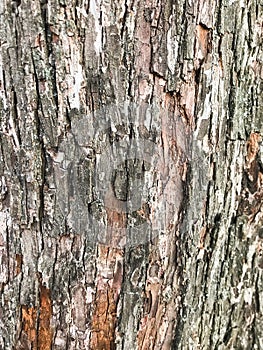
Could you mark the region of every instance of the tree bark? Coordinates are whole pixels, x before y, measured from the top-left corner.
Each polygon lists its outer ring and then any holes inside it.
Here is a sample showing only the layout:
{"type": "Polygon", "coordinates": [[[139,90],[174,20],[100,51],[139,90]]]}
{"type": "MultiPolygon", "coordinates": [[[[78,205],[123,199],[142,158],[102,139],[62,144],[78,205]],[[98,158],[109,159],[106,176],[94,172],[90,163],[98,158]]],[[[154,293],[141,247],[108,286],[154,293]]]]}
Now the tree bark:
{"type": "Polygon", "coordinates": [[[94,349],[98,350],[127,349],[263,349],[263,213],[262,84],[262,4],[256,0],[137,1],[87,0],[3,0],[0,5],[0,78],[1,84],[0,107],[0,292],[0,349],[62,349],[94,349]]]}

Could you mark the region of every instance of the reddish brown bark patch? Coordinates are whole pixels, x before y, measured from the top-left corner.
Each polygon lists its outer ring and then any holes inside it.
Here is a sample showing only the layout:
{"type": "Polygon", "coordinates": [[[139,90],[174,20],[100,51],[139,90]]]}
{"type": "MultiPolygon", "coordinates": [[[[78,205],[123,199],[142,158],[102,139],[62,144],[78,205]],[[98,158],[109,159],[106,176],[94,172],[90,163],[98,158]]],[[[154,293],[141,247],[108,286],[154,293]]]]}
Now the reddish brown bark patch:
{"type": "Polygon", "coordinates": [[[52,313],[52,307],[51,303],[50,290],[43,286],[41,286],[40,293],[40,311],[39,320],[38,341],[38,349],[41,350],[50,350],[52,345],[52,332],[50,324],[52,313]]]}
{"type": "Polygon", "coordinates": [[[104,290],[100,290],[97,294],[97,298],[95,302],[95,309],[93,318],[92,323],[92,331],[93,329],[92,337],[90,345],[91,349],[104,350],[110,350],[114,348],[114,344],[116,319],[116,304],[114,300],[114,294],[112,289],[108,287],[104,290]]]}
{"type": "Polygon", "coordinates": [[[21,273],[22,270],[23,256],[19,254],[16,254],[16,269],[15,276],[16,276],[21,273]]]}
{"type": "Polygon", "coordinates": [[[261,141],[261,137],[259,133],[251,133],[251,134],[247,142],[246,168],[248,179],[250,183],[250,190],[251,192],[262,191],[262,177],[261,168],[258,161],[257,157],[259,150],[259,144],[261,141]]]}
{"type": "Polygon", "coordinates": [[[39,309],[36,307],[28,307],[25,305],[22,306],[22,336],[26,339],[29,344],[30,348],[34,350],[50,350],[52,346],[52,332],[50,324],[52,312],[50,293],[50,290],[41,285],[40,290],[40,305],[39,309]]]}
{"type": "Polygon", "coordinates": [[[199,238],[199,249],[204,249],[205,247],[205,240],[207,232],[207,228],[206,227],[202,227],[200,231],[199,238]]]}
{"type": "Polygon", "coordinates": [[[108,226],[117,229],[122,228],[126,228],[127,226],[127,214],[124,212],[119,212],[115,210],[109,209],[111,208],[106,208],[107,214],[107,222],[108,226]]]}
{"type": "Polygon", "coordinates": [[[247,161],[248,163],[252,163],[255,159],[258,153],[259,149],[259,144],[261,140],[261,137],[259,133],[251,133],[251,134],[247,142],[247,161]]]}
{"type": "Polygon", "coordinates": [[[92,320],[92,334],[90,344],[90,349],[103,350],[111,350],[115,348],[115,335],[117,319],[117,305],[123,278],[123,251],[120,249],[114,249],[101,245],[98,248],[98,254],[97,261],[99,261],[97,279],[97,290],[95,298],[93,315],[92,320]]]}
{"type": "Polygon", "coordinates": [[[247,142],[247,153],[242,182],[243,188],[241,195],[241,199],[239,204],[238,213],[240,215],[247,215],[252,222],[259,211],[262,204],[263,196],[263,175],[261,165],[258,156],[260,145],[261,140],[261,135],[256,132],[251,133],[247,142]]]}
{"type": "Polygon", "coordinates": [[[36,349],[37,339],[36,334],[37,334],[36,330],[37,316],[37,310],[34,306],[29,308],[26,306],[22,306],[22,332],[23,332],[27,335],[27,339],[31,344],[33,349],[36,349]]]}
{"type": "MultiPolygon", "coordinates": [[[[196,33],[198,41],[198,49],[201,50],[201,54],[202,58],[205,58],[207,55],[209,51],[209,29],[204,26],[201,24],[199,24],[196,29],[196,33]]],[[[201,58],[200,56],[199,58],[201,58]]]]}

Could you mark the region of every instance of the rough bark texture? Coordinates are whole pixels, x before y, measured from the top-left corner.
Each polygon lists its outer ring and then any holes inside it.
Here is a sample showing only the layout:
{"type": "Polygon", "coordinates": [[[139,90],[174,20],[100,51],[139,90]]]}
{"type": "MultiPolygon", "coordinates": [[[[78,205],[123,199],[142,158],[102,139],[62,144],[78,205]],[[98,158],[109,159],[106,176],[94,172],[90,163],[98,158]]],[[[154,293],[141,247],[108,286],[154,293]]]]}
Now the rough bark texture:
{"type": "Polygon", "coordinates": [[[262,97],[262,5],[259,0],[134,1],[92,0],[2,0],[0,4],[1,65],[0,130],[0,349],[95,349],[100,350],[123,349],[263,349],[263,208],[262,97]],[[103,193],[103,183],[111,184],[103,193]],[[112,178],[107,182],[107,168],[112,178]]]}

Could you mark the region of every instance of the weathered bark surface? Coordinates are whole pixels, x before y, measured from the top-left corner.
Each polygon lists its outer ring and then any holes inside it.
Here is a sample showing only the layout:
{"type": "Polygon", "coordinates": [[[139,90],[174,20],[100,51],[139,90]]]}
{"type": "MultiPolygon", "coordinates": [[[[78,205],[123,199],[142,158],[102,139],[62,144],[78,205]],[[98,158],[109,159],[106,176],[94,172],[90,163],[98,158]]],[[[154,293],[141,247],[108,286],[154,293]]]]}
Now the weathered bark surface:
{"type": "Polygon", "coordinates": [[[263,209],[262,102],[261,93],[263,73],[261,40],[262,34],[262,4],[256,0],[159,1],[65,0],[4,0],[0,2],[1,79],[0,114],[0,291],[0,349],[110,349],[263,349],[263,209]]]}

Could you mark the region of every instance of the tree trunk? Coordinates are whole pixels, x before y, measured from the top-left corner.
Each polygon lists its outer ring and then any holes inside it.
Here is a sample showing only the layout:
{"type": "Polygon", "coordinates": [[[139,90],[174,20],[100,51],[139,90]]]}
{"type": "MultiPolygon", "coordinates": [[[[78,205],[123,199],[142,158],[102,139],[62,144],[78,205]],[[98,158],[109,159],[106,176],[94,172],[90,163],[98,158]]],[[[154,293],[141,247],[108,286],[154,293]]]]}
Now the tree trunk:
{"type": "Polygon", "coordinates": [[[0,349],[34,349],[38,350],[91,349],[101,350],[124,349],[263,349],[263,206],[263,162],[261,136],[263,130],[261,89],[263,76],[261,43],[262,31],[262,4],[256,0],[137,1],[89,0],[2,0],[0,6],[1,25],[0,78],[1,82],[0,157],[0,292],[0,349]]]}

